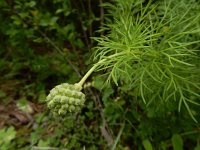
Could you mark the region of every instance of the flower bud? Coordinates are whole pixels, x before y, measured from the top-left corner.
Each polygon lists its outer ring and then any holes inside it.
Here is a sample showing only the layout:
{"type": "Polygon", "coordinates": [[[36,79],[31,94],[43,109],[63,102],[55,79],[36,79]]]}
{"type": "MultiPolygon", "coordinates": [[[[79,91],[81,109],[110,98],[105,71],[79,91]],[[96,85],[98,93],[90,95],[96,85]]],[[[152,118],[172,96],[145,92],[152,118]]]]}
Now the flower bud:
{"type": "Polygon", "coordinates": [[[80,110],[84,105],[85,100],[85,96],[81,91],[82,87],[77,84],[72,85],[67,83],[64,83],[53,88],[50,92],[46,99],[47,105],[49,109],[51,109],[54,114],[62,115],[66,115],[68,113],[74,113],[80,111],[80,110]]]}

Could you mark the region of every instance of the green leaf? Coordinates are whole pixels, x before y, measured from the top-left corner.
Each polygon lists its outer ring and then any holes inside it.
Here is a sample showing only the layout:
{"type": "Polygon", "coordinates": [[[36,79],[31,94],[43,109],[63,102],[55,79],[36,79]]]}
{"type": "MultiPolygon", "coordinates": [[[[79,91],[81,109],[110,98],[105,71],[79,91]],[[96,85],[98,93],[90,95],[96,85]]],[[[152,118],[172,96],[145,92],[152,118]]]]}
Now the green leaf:
{"type": "Polygon", "coordinates": [[[65,10],[60,8],[56,10],[55,14],[58,14],[64,11],[65,10]]]}
{"type": "Polygon", "coordinates": [[[145,150],[153,150],[153,148],[151,142],[147,139],[142,142],[142,143],[144,147],[145,150]]]}
{"type": "Polygon", "coordinates": [[[98,77],[95,77],[93,80],[92,84],[97,90],[101,91],[104,86],[104,82],[105,82],[102,78],[98,77]]]}
{"type": "Polygon", "coordinates": [[[183,150],[183,142],[182,138],[179,134],[175,134],[173,135],[171,140],[172,140],[173,149],[176,150],[183,150]]]}
{"type": "Polygon", "coordinates": [[[196,150],[200,150],[200,145],[198,145],[193,149],[196,150]]]}
{"type": "Polygon", "coordinates": [[[16,134],[16,132],[14,128],[14,126],[13,128],[12,126],[8,128],[7,131],[7,136],[3,138],[7,141],[10,141],[14,139],[16,134]]]}
{"type": "Polygon", "coordinates": [[[16,132],[14,128],[15,127],[9,126],[11,127],[1,129],[0,132],[0,145],[8,145],[11,141],[12,140],[15,138],[16,132]]]}
{"type": "Polygon", "coordinates": [[[24,97],[20,99],[17,103],[17,105],[18,109],[19,109],[27,113],[31,113],[29,114],[33,113],[33,109],[28,102],[28,100],[24,97]]]}
{"type": "Polygon", "coordinates": [[[47,141],[40,139],[42,140],[39,140],[38,146],[40,147],[44,147],[49,146],[49,141],[47,139],[47,141]]]}
{"type": "Polygon", "coordinates": [[[35,1],[31,1],[25,4],[27,7],[33,7],[37,4],[36,3],[35,1]]]}
{"type": "Polygon", "coordinates": [[[109,88],[105,88],[103,92],[102,100],[105,102],[107,99],[108,101],[108,99],[114,92],[113,88],[111,87],[107,87],[109,88]]]}
{"type": "Polygon", "coordinates": [[[44,39],[40,37],[32,40],[37,43],[41,43],[45,40],[44,39]]]}

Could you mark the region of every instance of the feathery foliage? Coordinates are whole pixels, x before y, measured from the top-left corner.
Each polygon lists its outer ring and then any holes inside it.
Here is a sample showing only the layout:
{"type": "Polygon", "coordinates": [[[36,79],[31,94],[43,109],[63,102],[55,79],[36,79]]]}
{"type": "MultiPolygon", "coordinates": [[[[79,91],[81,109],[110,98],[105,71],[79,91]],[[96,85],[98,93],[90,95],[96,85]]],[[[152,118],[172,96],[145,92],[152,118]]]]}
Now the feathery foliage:
{"type": "Polygon", "coordinates": [[[105,4],[105,6],[109,7],[115,15],[112,22],[106,25],[104,29],[107,33],[107,35],[94,39],[99,43],[95,48],[94,60],[98,60],[107,59],[100,65],[99,69],[107,70],[107,82],[113,80],[118,85],[127,85],[128,89],[134,91],[136,96],[149,106],[155,107],[156,110],[164,109],[163,105],[170,106],[177,106],[179,112],[184,105],[193,120],[197,121],[194,116],[196,112],[192,109],[194,105],[200,105],[199,101],[200,99],[199,90],[200,92],[199,79],[200,72],[199,65],[200,61],[199,57],[200,31],[200,13],[193,14],[194,10],[198,11],[200,7],[188,2],[184,0],[178,1],[162,1],[151,4],[151,2],[145,4],[140,1],[134,0],[122,1],[118,0],[115,5],[111,4],[105,4]]]}

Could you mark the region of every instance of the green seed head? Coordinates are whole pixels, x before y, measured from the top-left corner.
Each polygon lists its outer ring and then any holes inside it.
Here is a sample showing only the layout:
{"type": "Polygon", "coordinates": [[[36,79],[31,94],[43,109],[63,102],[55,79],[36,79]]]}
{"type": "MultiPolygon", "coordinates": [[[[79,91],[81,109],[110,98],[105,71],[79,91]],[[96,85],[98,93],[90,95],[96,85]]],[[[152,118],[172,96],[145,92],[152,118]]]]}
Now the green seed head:
{"type": "Polygon", "coordinates": [[[76,84],[72,85],[67,83],[63,83],[63,84],[57,86],[52,89],[46,99],[47,105],[49,109],[51,109],[54,114],[62,115],[66,115],[68,113],[74,113],[80,111],[80,110],[84,105],[85,100],[85,96],[81,91],[82,87],[80,85],[76,84]]]}

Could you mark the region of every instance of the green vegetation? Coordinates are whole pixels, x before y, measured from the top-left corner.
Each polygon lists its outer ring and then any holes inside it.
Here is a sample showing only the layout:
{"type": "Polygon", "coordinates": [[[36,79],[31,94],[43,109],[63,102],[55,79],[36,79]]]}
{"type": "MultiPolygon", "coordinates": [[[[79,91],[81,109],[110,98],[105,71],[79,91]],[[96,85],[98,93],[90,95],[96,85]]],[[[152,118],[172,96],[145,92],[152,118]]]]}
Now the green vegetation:
{"type": "Polygon", "coordinates": [[[12,1],[6,0],[0,2],[0,53],[0,150],[12,150],[16,149],[25,150],[31,149],[36,150],[48,149],[75,150],[130,150],[134,149],[143,150],[166,150],[170,149],[179,150],[189,149],[194,150],[200,150],[200,24],[200,2],[196,0],[159,0],[155,1],[139,0],[111,0],[107,1],[99,0],[54,0],[50,1],[46,0],[18,0],[12,1]]]}

